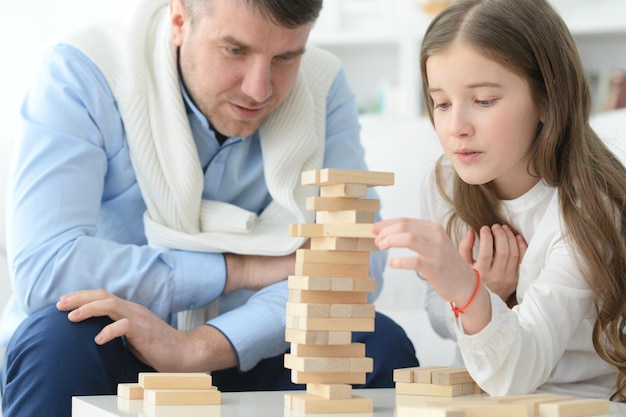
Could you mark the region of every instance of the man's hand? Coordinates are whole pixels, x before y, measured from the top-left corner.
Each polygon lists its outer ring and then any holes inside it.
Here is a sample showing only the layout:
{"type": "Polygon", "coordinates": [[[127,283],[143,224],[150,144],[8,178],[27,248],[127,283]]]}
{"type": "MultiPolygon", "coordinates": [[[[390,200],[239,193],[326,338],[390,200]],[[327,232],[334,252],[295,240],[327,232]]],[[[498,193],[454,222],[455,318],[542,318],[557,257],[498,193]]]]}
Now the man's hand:
{"type": "Polygon", "coordinates": [[[284,280],[290,275],[295,274],[295,263],[296,257],[295,253],[284,256],[271,256],[239,255],[228,253],[225,256],[227,272],[227,281],[224,293],[226,293],[244,288],[255,291],[265,287],[276,282],[284,280]]]}
{"type": "Polygon", "coordinates": [[[474,261],[472,251],[475,240],[475,233],[470,229],[459,245],[459,252],[467,262],[480,272],[482,281],[491,290],[507,303],[516,290],[519,278],[519,266],[527,248],[527,244],[521,235],[515,235],[509,226],[493,225],[492,227],[484,226],[480,229],[480,243],[478,257],[474,261]]]}
{"type": "Polygon", "coordinates": [[[144,306],[124,300],[103,290],[84,290],[62,296],[56,306],[61,311],[69,311],[68,317],[70,321],[79,322],[94,317],[109,316],[114,322],[104,327],[94,340],[97,344],[102,345],[118,337],[124,336],[128,342],[130,350],[138,359],[157,370],[165,372],[202,372],[226,368],[236,365],[236,356],[231,346],[222,333],[210,326],[203,325],[189,332],[180,331],[170,326],[144,306]]]}

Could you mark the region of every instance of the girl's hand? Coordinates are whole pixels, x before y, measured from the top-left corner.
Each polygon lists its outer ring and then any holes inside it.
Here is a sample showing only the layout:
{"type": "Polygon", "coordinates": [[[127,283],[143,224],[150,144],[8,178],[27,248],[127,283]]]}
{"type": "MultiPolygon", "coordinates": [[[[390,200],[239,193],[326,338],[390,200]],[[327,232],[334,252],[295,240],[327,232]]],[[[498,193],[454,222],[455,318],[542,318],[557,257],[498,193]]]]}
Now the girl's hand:
{"type": "Polygon", "coordinates": [[[414,270],[427,280],[441,297],[458,305],[463,305],[473,292],[476,277],[471,265],[459,254],[458,250],[439,223],[418,219],[400,218],[378,222],[373,227],[373,232],[376,236],[375,242],[382,251],[392,248],[406,248],[415,253],[415,257],[403,257],[393,258],[388,261],[391,268],[414,270]]]}
{"type": "Polygon", "coordinates": [[[508,225],[495,225],[491,227],[483,226],[480,231],[480,242],[477,260],[473,259],[473,248],[475,240],[475,234],[471,229],[462,240],[459,246],[459,252],[466,261],[480,272],[482,281],[491,291],[499,296],[503,301],[508,302],[516,290],[519,278],[519,265],[527,249],[527,244],[521,235],[516,236],[508,225]]]}

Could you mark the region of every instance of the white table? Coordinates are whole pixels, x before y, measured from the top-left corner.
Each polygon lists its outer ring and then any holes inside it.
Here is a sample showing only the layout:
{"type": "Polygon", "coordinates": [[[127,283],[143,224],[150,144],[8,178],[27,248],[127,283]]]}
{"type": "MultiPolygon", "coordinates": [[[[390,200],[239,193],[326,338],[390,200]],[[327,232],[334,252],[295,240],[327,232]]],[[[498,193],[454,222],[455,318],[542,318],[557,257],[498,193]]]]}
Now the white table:
{"type": "MultiPolygon", "coordinates": [[[[139,416],[150,417],[287,417],[300,417],[305,415],[284,408],[284,395],[288,391],[265,391],[261,392],[223,393],[221,405],[199,406],[160,406],[150,409],[144,409],[142,400],[126,400],[113,396],[100,396],[74,397],[72,407],[72,417],[135,417],[139,416]]],[[[374,413],[323,414],[323,416],[375,417],[398,417],[414,415],[411,411],[412,399],[417,403],[423,397],[395,396],[395,388],[388,389],[354,389],[354,395],[369,397],[374,400],[374,413]],[[396,410],[396,399],[398,399],[398,410],[396,410]]],[[[616,403],[611,403],[611,415],[602,417],[626,416],[626,404],[616,403]]],[[[454,397],[454,399],[465,400],[473,396],[454,397]]],[[[318,414],[306,414],[306,416],[322,416],[318,414]]]]}

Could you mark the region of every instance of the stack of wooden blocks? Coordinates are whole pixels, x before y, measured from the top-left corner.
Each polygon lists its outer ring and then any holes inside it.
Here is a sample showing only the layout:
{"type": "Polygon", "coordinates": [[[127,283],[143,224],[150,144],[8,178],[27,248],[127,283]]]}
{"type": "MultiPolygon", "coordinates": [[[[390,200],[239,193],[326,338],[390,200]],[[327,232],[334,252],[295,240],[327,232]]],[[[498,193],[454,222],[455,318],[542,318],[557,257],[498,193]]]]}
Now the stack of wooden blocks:
{"type": "Polygon", "coordinates": [[[567,396],[545,393],[496,397],[480,395],[481,390],[471,377],[465,368],[456,368],[431,366],[399,369],[394,370],[394,380],[396,384],[396,417],[418,416],[423,417],[584,417],[608,415],[610,411],[609,401],[605,399],[577,399],[567,396]]]}
{"type": "Polygon", "coordinates": [[[351,384],[364,384],[367,372],[373,371],[373,359],[365,356],[365,344],[352,342],[352,331],[374,331],[375,307],[368,303],[368,292],[375,291],[375,279],[369,277],[370,251],[377,250],[371,230],[375,214],[380,208],[379,199],[365,199],[368,187],[392,185],[394,181],[393,173],[350,170],[324,169],[304,172],[302,176],[302,185],[320,186],[320,196],[307,198],[307,210],[316,210],[316,223],[291,225],[290,236],[310,237],[310,249],[299,249],[296,254],[296,273],[288,278],[289,296],[287,307],[286,340],[291,343],[290,353],[285,355],[285,367],[292,370],[292,382],[306,385],[307,394],[285,394],[285,407],[297,412],[310,413],[373,412],[372,399],[353,395],[351,384]]]}
{"type": "Polygon", "coordinates": [[[143,414],[148,415],[157,415],[157,407],[189,405],[213,405],[221,403],[221,393],[212,383],[211,375],[204,373],[167,373],[152,372],[148,373],[139,373],[137,383],[118,383],[118,397],[127,400],[143,400],[143,414]]]}

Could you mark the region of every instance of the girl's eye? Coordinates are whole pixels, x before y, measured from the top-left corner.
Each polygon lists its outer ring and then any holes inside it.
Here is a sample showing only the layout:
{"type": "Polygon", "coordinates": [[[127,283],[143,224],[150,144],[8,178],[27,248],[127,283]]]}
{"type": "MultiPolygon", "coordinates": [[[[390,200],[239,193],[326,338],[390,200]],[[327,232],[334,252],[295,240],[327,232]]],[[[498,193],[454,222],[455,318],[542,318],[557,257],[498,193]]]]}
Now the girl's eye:
{"type": "Polygon", "coordinates": [[[477,100],[476,103],[481,106],[486,107],[488,107],[494,104],[495,103],[495,99],[491,99],[489,100],[477,100]]]}
{"type": "Polygon", "coordinates": [[[445,102],[443,103],[434,103],[434,108],[437,109],[445,110],[450,107],[450,103],[445,102]]]}

